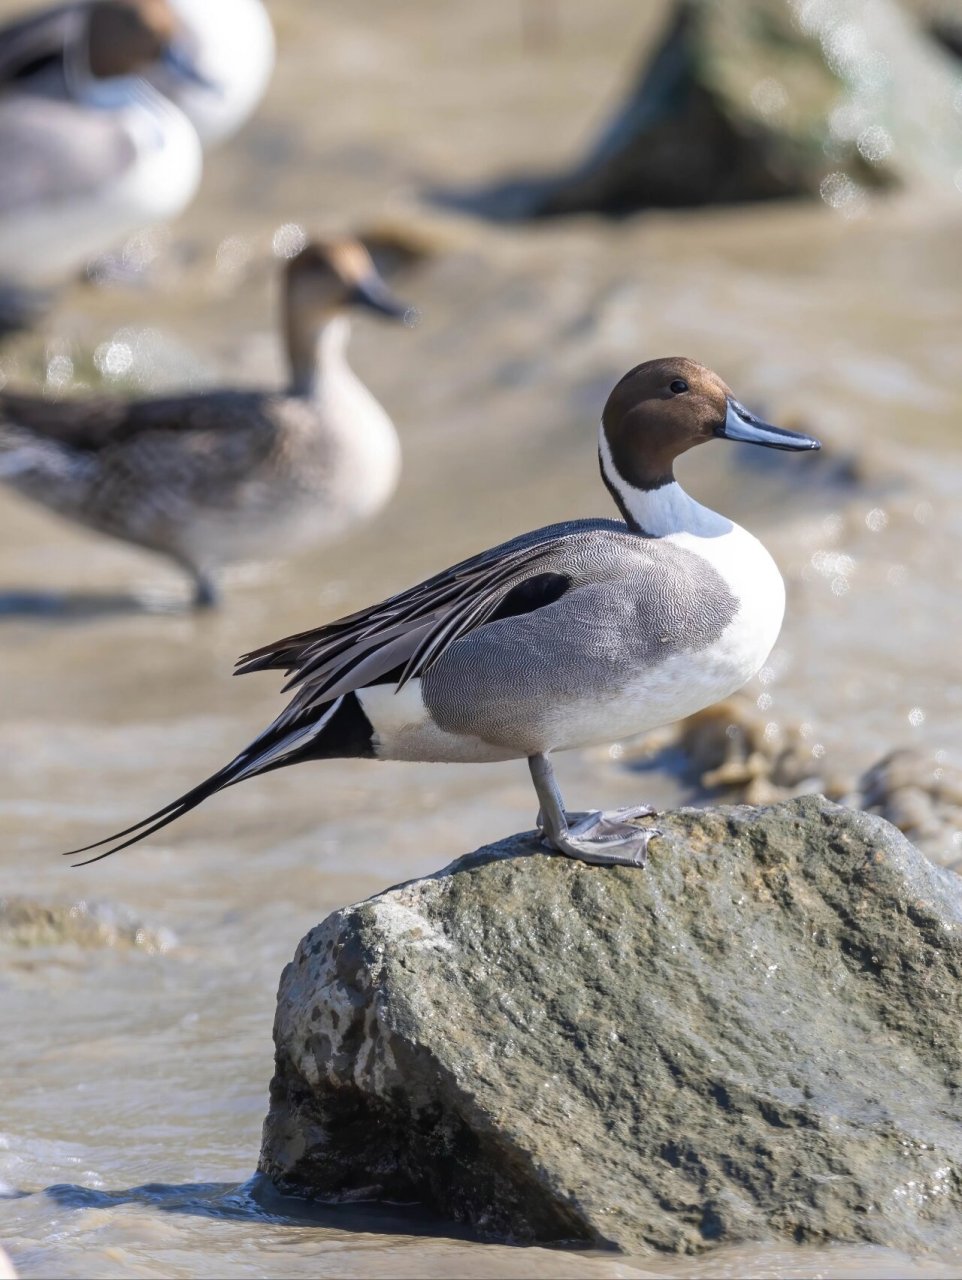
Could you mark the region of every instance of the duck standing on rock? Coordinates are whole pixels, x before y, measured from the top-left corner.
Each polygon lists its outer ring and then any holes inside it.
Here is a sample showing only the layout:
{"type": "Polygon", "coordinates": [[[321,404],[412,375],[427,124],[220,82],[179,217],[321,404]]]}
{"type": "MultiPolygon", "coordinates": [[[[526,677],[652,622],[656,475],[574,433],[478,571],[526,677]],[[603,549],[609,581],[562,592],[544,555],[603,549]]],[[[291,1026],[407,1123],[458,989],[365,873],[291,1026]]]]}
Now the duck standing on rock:
{"type": "Polygon", "coordinates": [[[391,419],[351,370],[344,355],[350,329],[346,309],[361,306],[399,320],[409,313],[380,278],[365,248],[355,239],[309,241],[286,265],[282,304],[291,382],[285,391],[233,389],[128,401],[114,396],[57,401],[0,391],[0,480],[54,511],[91,528],[170,557],[193,575],[196,607],[216,603],[215,570],[225,563],[291,552],[328,541],[381,509],[395,490],[400,468],[400,445],[391,419]]]}
{"type": "Polygon", "coordinates": [[[240,672],[278,668],[290,673],[295,696],[279,717],[230,763],[186,794],[134,826],[75,853],[112,843],[102,858],[164,827],[224,787],[289,764],[342,757],[449,762],[484,762],[527,757],[540,807],[538,825],[549,848],[588,863],[642,865],[654,830],[633,824],[651,808],[567,814],[549,760],[550,751],[598,744],[658,728],[728,696],[760,669],[775,643],[784,614],[784,583],[770,554],[751,534],[688,496],[674,478],[673,463],[682,452],[719,438],[787,450],[817,450],[818,440],[766,424],[747,411],[718,376],[690,359],[668,358],[641,363],[615,385],[604,410],[599,439],[600,472],[624,520],[581,519],[528,532],[461,563],[396,596],[328,625],[268,645],[241,658],[240,672]]]}
{"type": "Polygon", "coordinates": [[[88,4],[29,18],[0,32],[0,281],[9,294],[59,283],[139,228],[178,214],[195,195],[202,173],[201,145],[196,130],[184,113],[143,77],[148,67],[162,65],[172,82],[206,84],[182,42],[184,31],[170,0],[92,0],[88,4]],[[57,19],[60,44],[51,43],[49,21],[57,19]]]}

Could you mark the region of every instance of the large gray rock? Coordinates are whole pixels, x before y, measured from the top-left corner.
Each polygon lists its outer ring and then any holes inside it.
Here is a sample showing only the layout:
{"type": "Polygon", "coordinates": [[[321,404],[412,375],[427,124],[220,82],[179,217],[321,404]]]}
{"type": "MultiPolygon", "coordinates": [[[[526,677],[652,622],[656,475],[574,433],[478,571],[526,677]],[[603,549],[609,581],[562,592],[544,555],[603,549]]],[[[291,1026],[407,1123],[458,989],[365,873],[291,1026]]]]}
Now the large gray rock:
{"type": "Polygon", "coordinates": [[[856,212],[869,190],[904,185],[934,185],[950,193],[962,162],[962,140],[957,107],[962,79],[956,62],[897,0],[676,0],[662,38],[652,53],[646,53],[631,89],[583,158],[567,172],[551,177],[508,181],[462,201],[496,217],[533,217],[592,211],[618,215],[653,206],[689,206],[817,195],[843,212],[856,212]]]}
{"type": "Polygon", "coordinates": [[[259,1167],[285,1191],[328,1199],[422,1200],[491,1236],[517,1241],[586,1241],[629,1249],[698,1250],[713,1243],[778,1235],[794,1240],[867,1241],[910,1249],[959,1237],[962,1215],[962,882],[928,862],[886,821],[809,796],[767,808],[686,809],[660,817],[647,870],[603,869],[537,853],[530,837],[516,837],[464,857],[444,871],[336,912],[304,939],[281,981],[275,1030],[276,1068],[259,1167]]]}

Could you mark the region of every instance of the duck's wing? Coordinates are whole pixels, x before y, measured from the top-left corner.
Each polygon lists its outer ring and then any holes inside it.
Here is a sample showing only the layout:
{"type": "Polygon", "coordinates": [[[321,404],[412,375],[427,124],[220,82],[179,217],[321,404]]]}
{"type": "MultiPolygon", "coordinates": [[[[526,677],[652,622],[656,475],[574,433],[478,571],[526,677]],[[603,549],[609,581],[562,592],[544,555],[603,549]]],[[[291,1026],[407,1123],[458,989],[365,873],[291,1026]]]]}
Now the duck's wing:
{"type": "Polygon", "coordinates": [[[402,593],[315,630],[291,636],[246,654],[239,660],[237,674],[280,668],[291,676],[285,688],[298,690],[288,710],[292,720],[348,692],[391,679],[399,687],[428,670],[457,639],[497,618],[531,612],[562,597],[576,577],[574,566],[590,563],[592,543],[609,542],[613,533],[625,535],[624,526],[609,520],[585,520],[546,527],[469,558],[402,593]]]}
{"type": "Polygon", "coordinates": [[[90,7],[86,0],[74,0],[10,22],[0,29],[0,90],[46,67],[52,62],[62,62],[66,46],[78,37],[82,29],[85,10],[90,7]]]}
{"type": "Polygon", "coordinates": [[[194,433],[213,439],[255,425],[261,429],[267,420],[264,410],[269,397],[256,392],[213,391],[189,395],[130,400],[115,396],[92,396],[74,400],[54,400],[13,392],[0,392],[0,423],[19,428],[47,442],[94,454],[147,433],[167,432],[182,435],[194,433]]]}
{"type": "Polygon", "coordinates": [[[103,446],[124,424],[128,414],[129,405],[119,397],[95,396],[73,401],[55,400],[14,392],[1,392],[0,397],[0,423],[20,429],[33,436],[48,442],[87,451],[95,451],[103,446]]]}

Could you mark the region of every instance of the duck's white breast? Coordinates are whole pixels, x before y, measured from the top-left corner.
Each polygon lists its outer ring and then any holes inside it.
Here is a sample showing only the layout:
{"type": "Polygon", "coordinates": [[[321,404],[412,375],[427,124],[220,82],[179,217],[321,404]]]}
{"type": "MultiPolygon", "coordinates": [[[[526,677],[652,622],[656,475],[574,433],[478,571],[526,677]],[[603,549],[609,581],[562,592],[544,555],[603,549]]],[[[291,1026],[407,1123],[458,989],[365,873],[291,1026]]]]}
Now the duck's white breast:
{"type": "Polygon", "coordinates": [[[196,67],[208,83],[201,84],[174,77],[161,63],[149,72],[150,80],[189,117],[205,147],[218,143],[238,130],[263,96],[273,68],[275,49],[271,22],[261,0],[171,0],[185,29],[181,37],[196,67]]]}
{"type": "Polygon", "coordinates": [[[758,672],[771,652],[781,628],[785,607],[785,589],[781,575],[773,558],[761,542],[743,528],[732,524],[729,531],[715,537],[704,537],[685,532],[669,535],[667,540],[702,557],[716,569],[738,602],[738,611],[718,640],[701,654],[718,672],[719,679],[725,678],[737,682],[719,697],[727,696],[758,672]]]}
{"type": "Polygon", "coordinates": [[[101,207],[114,209],[116,219],[141,224],[176,216],[194,196],[202,175],[202,151],[196,131],[185,115],[175,106],[145,87],[143,96],[124,110],[120,119],[134,144],[136,159],[114,185],[105,185],[100,194],[101,207]]]}
{"type": "MultiPolygon", "coordinates": [[[[654,663],[646,662],[627,672],[620,688],[608,688],[601,694],[586,688],[583,696],[562,700],[542,708],[544,749],[564,749],[600,744],[637,735],[675,722],[733,694],[758,672],[773,648],[782,624],[785,601],[784,583],[774,561],[762,544],[745,530],[730,524],[727,532],[709,538],[687,533],[670,535],[664,539],[707,560],[722,578],[738,604],[733,616],[718,636],[704,647],[676,649],[654,663]]],[[[688,602],[693,611],[700,609],[697,598],[688,602]]]]}

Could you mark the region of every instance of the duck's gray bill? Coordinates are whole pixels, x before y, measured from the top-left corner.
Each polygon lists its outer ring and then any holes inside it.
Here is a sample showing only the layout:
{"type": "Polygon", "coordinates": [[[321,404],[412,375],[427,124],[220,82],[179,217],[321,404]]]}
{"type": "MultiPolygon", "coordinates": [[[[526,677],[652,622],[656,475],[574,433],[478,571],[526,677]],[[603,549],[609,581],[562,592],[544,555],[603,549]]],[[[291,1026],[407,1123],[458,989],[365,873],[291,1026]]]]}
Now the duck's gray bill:
{"type": "Polygon", "coordinates": [[[365,306],[387,316],[398,319],[404,319],[412,308],[398,300],[379,276],[375,274],[367,275],[355,285],[352,291],[352,299],[356,304],[365,306]]]}
{"type": "Polygon", "coordinates": [[[188,84],[221,94],[222,87],[206,76],[200,71],[190,54],[175,44],[170,44],[162,56],[161,62],[176,78],[188,84]]]}
{"type": "Polygon", "coordinates": [[[805,434],[776,427],[754,416],[737,401],[729,399],[725,423],[716,429],[715,434],[720,438],[778,449],[795,451],[818,450],[821,446],[819,441],[805,434]]]}

